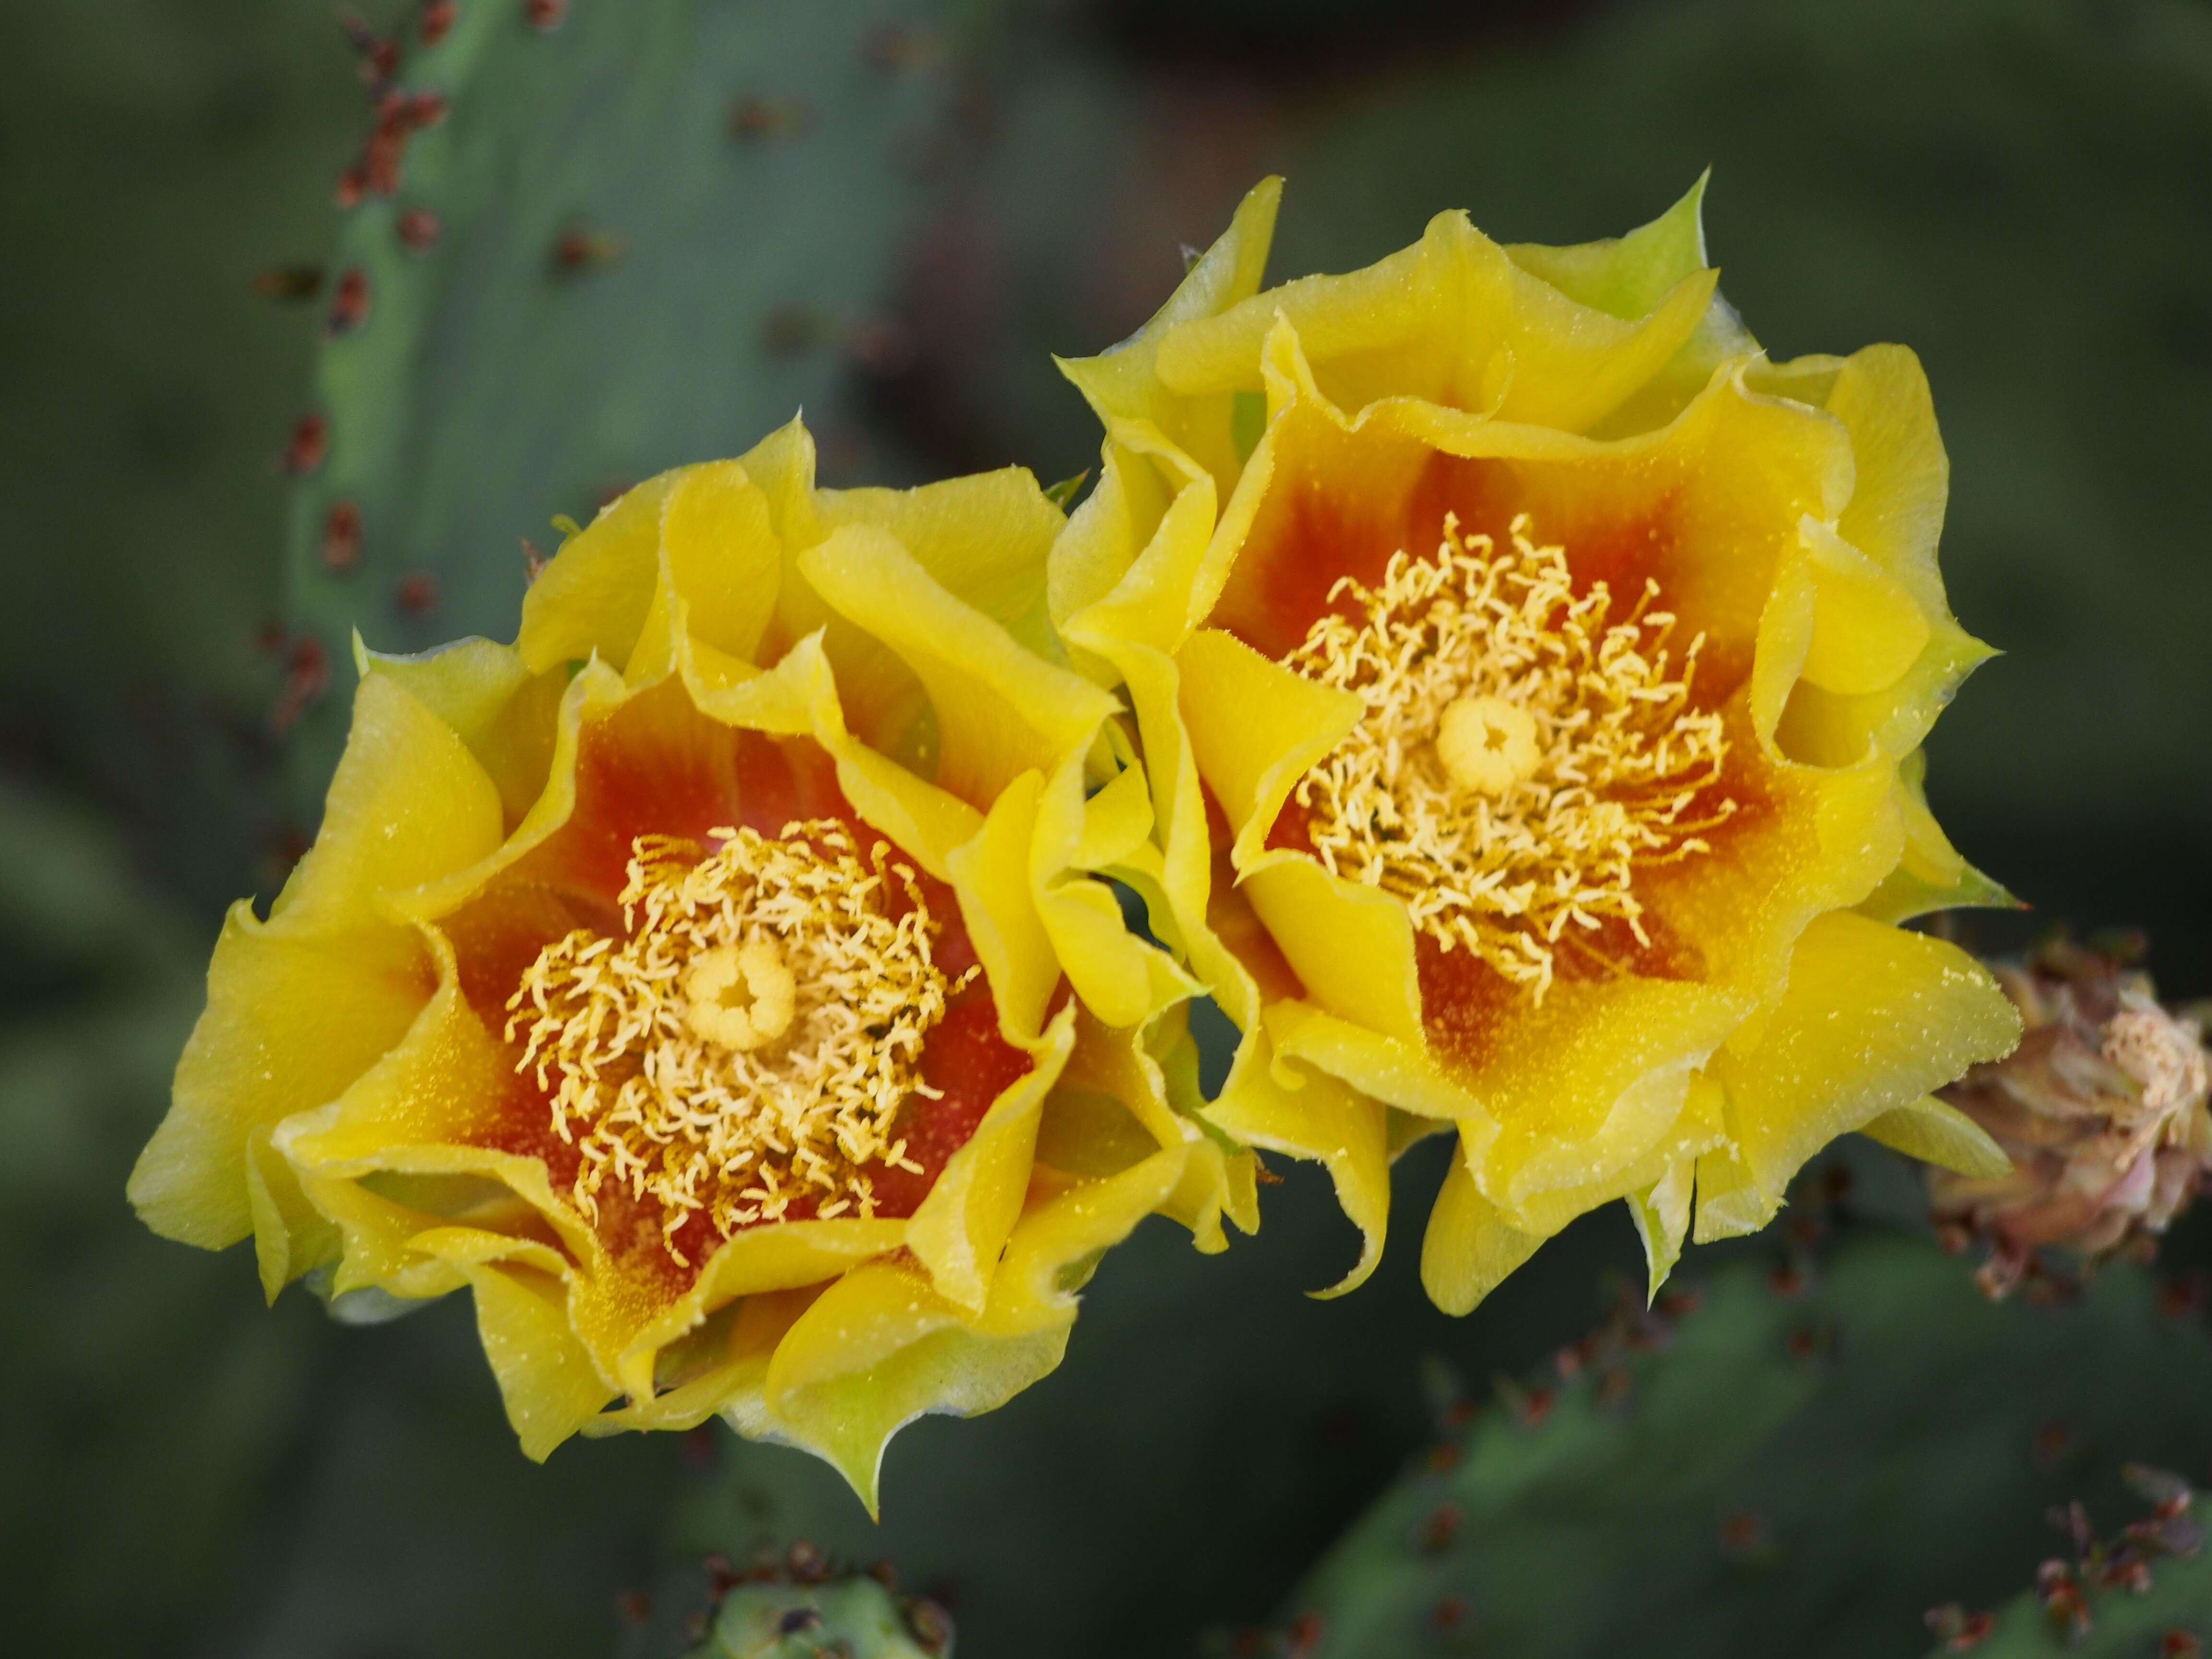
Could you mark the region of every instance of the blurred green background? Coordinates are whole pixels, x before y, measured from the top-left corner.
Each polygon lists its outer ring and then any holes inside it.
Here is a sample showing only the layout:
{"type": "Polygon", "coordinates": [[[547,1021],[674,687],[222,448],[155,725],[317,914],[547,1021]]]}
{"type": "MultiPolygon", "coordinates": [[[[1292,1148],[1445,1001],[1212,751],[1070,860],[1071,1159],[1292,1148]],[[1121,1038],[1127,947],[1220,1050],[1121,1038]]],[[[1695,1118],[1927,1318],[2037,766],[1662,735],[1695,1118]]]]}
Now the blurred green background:
{"type": "MultiPolygon", "coordinates": [[[[1061,1372],[988,1419],[918,1425],[891,1451],[880,1535],[823,1471],[719,1435],[570,1445],[538,1470],[515,1453],[460,1301],[374,1331],[336,1326],[301,1292],[264,1311],[245,1255],[208,1258],[145,1236],[122,1203],[122,1177],[160,1111],[221,906],[282,879],[343,723],[349,629],[383,649],[511,628],[526,537],[661,465],[740,450],[803,403],[835,484],[1017,463],[1057,480],[1095,459],[1096,428],[1047,356],[1091,352],[1136,327],[1262,173],[1290,179],[1271,277],[1355,266],[1403,244],[1448,205],[1506,240],[1582,240],[1644,222],[1711,165],[1707,233],[1728,294],[1776,356],[1900,339],[1927,361],[1954,468],[1945,566],[1961,619],[2007,653],[1971,683],[1932,740],[1931,794],[1960,847],[2052,919],[2148,925],[2168,994],[2212,994],[2212,10],[2196,0],[1586,0],[1577,5],[1398,0],[580,1],[542,38],[517,0],[460,0],[453,38],[421,60],[451,115],[413,138],[402,191],[342,214],[332,191],[376,119],[355,52],[323,0],[15,0],[0,13],[0,1588],[24,1651],[333,1656],[612,1650],[619,1589],[649,1583],[672,1552],[773,1531],[885,1553],[957,1601],[968,1655],[1195,1653],[1203,1633],[1263,1619],[1422,1437],[1421,1357],[1486,1378],[1580,1333],[1635,1244],[1618,1217],[1586,1221],[1464,1322],[1421,1299],[1409,1229],[1360,1296],[1311,1304],[1352,1251],[1322,1187],[1294,1173],[1258,1238],[1206,1261],[1158,1223],[1107,1261],[1061,1372]],[[279,462],[307,412],[328,420],[327,459],[296,481],[279,462]],[[369,273],[368,319],[324,341],[339,273],[369,273]],[[342,501],[361,514],[351,568],[331,568],[329,518],[342,501]],[[410,206],[440,221],[427,253],[396,240],[410,206]],[[331,689],[280,732],[279,710],[313,688],[319,650],[331,689]]],[[[417,8],[362,3],[370,31],[415,31],[417,8]]],[[[1433,1159],[1402,1168],[1407,1213],[1425,1207],[1433,1159]]]]}

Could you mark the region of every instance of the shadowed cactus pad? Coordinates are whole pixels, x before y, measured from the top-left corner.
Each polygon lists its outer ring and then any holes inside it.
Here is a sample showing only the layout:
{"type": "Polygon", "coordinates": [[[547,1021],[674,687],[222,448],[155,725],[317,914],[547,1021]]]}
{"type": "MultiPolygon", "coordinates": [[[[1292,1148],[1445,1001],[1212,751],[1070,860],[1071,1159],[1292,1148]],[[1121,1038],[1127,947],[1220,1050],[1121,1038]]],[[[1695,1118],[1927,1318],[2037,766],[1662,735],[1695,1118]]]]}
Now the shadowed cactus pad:
{"type": "Polygon", "coordinates": [[[1479,1413],[1410,1468],[1293,1594],[1283,1649],[1308,1659],[1393,1659],[1469,1650],[1541,1659],[1607,1654],[1858,1656],[1920,1650],[1926,1609],[1949,1601],[1984,1607],[2013,1591],[2067,1542],[2043,1517],[2076,1498],[2106,1518],[2139,1511],[2116,1473],[2129,1460],[2195,1469],[2212,1448],[2212,1434],[2191,1407],[2212,1383],[2212,1348],[2198,1316],[2164,1308],[2154,1280],[2134,1269],[2112,1270],[2064,1305],[1991,1304],[1975,1290],[1965,1264],[1919,1241],[1856,1229],[1822,1255],[1789,1262],[1749,1254],[1711,1277],[1695,1310],[1625,1319],[1566,1359],[1572,1378],[1541,1391],[1510,1386],[1504,1407],[1479,1413]]]}

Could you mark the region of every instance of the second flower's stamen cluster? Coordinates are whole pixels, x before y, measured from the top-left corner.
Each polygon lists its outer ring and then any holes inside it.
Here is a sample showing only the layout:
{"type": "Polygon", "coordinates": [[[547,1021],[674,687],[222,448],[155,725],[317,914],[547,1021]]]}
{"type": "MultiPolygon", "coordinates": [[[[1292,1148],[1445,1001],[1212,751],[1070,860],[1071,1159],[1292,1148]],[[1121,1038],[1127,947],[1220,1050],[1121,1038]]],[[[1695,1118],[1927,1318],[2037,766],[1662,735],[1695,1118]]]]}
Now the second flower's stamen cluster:
{"type": "Polygon", "coordinates": [[[1659,589],[1651,580],[1625,617],[1609,621],[1613,598],[1602,580],[1577,595],[1563,548],[1534,544],[1525,514],[1512,521],[1510,550],[1497,552],[1489,536],[1462,536],[1452,516],[1433,560],[1394,554],[1377,588],[1344,578],[1331,590],[1332,603],[1349,595],[1358,615],[1325,614],[1285,661],[1309,678],[1358,694],[1367,708],[1357,728],[1295,787],[1314,853],[1330,872],[1394,893],[1444,950],[1464,947],[1540,998],[1553,980],[1558,951],[1572,946],[1603,966],[1593,934],[1613,919],[1648,945],[1633,872],[1711,850],[1702,834],[1733,814],[1735,802],[1715,795],[1728,749],[1721,716],[1692,700],[1702,633],[1675,659],[1668,645],[1676,618],[1652,607],[1659,589]]]}
{"type": "Polygon", "coordinates": [[[846,826],[834,819],[792,823],[773,839],[747,829],[713,830],[711,854],[692,842],[649,835],[635,840],[623,894],[625,938],[578,930],[541,951],[509,1001],[508,1041],[526,1030],[520,1062],[552,1096],[553,1129],[580,1152],[573,1198],[595,1220],[600,1191],[611,1181],[660,1207],[664,1248],[687,1266],[676,1235],[702,1210],[722,1237],[750,1224],[789,1218],[794,1205],[820,1219],[876,1212],[869,1167],[921,1171],[893,1125],[909,1097],[935,1097],[917,1069],[925,1038],[958,988],[932,961],[933,922],[910,868],[889,863],[889,847],[878,841],[864,863],[846,826]],[[910,902],[895,915],[889,902],[896,880],[910,902]]]}

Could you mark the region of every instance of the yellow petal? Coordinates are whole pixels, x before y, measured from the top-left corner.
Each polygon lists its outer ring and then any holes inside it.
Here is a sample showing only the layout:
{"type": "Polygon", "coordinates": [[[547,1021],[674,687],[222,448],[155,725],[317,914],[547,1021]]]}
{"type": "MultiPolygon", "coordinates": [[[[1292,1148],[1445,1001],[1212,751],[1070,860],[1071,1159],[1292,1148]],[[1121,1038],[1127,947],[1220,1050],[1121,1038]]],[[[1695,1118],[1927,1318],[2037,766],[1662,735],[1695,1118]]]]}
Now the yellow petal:
{"type": "Polygon", "coordinates": [[[1225,1089],[1209,1113],[1209,1120],[1248,1145],[1322,1164],[1329,1171],[1340,1206],[1361,1235],[1361,1255],[1342,1279],[1317,1296],[1339,1296],[1365,1282],[1379,1262],[1386,1236],[1390,1197],[1389,1152],[1385,1108],[1330,1074],[1304,1066],[1255,1066],[1237,1089],[1225,1089]]]}
{"type": "Polygon", "coordinates": [[[322,829],[271,908],[270,927],[293,934],[368,926],[386,918],[379,901],[465,869],[500,847],[504,828],[500,793],[458,735],[389,674],[372,673],[357,688],[351,731],[329,792],[322,829]]]}
{"type": "Polygon", "coordinates": [[[1733,1148],[1723,1146],[1705,1153],[1697,1160],[1696,1209],[1692,1240],[1701,1244],[1750,1234],[1765,1227],[1780,1210],[1782,1198],[1765,1192],[1733,1148]]]}
{"type": "Polygon", "coordinates": [[[1815,595],[1814,624],[1802,671],[1806,679],[1826,690],[1846,696],[1876,692],[1897,683],[1920,657],[1931,638],[1931,625],[1905,585],[1825,526],[1808,519],[1803,526],[1815,595]]]}
{"type": "Polygon", "coordinates": [[[566,1285],[556,1276],[509,1262],[469,1267],[480,1336],[499,1385],[507,1414],[526,1455],[538,1462],[592,1419],[614,1395],[570,1330],[566,1311],[566,1285]]]}
{"type": "Polygon", "coordinates": [[[1973,1118],[1935,1097],[1928,1096],[1878,1115],[1862,1127],[1861,1133],[1893,1150],[1954,1172],[1980,1179],[2001,1179],[2013,1174],[2012,1160],[1973,1118]]]}
{"type": "Polygon", "coordinates": [[[1019,777],[999,796],[979,832],[948,855],[947,866],[973,945],[992,988],[1003,1033],[1016,1044],[1034,1041],[1043,1026],[1046,1007],[1059,981],[1060,969],[1051,939],[1035,905],[1030,876],[1030,851],[1036,834],[1036,805],[1043,784],[1036,773],[1019,777]]]}
{"type": "Polygon", "coordinates": [[[1073,1041],[1074,1010],[1063,1007],[1032,1052],[1032,1069],[995,1098],[970,1139],[951,1157],[907,1226],[907,1245],[939,1295],[972,1314],[981,1310],[988,1296],[992,1275],[1028,1192],[1040,1108],[1064,1067],[1073,1041]]]}
{"type": "Polygon", "coordinates": [[[1133,768],[1121,774],[1114,784],[1085,799],[1083,757],[1071,750],[1042,793],[1030,855],[1032,901],[1051,944],[1054,956],[1082,1001],[1109,1024],[1132,1026],[1146,1023],[1169,1005],[1195,994],[1197,985],[1164,954],[1130,932],[1115,894],[1088,873],[1091,859],[1103,854],[1114,860],[1131,855],[1151,823],[1142,773],[1133,768]]]}
{"type": "Polygon", "coordinates": [[[1837,533],[1905,585],[1930,620],[1949,618],[1936,559],[1936,549],[1948,497],[1948,469],[1924,372],[1915,355],[1904,346],[1869,346],[1843,361],[1824,403],[1826,410],[1843,423],[1850,438],[1857,475],[1851,497],[1836,523],[1837,533]]]}
{"type": "Polygon", "coordinates": [[[1379,890],[1331,876],[1310,859],[1293,854],[1272,860],[1250,872],[1241,884],[1253,908],[1316,1005],[1334,1015],[1417,1049],[1425,1046],[1412,924],[1402,902],[1379,890]]]}
{"type": "Polygon", "coordinates": [[[482,639],[466,639],[415,657],[362,653],[365,673],[384,674],[398,681],[417,702],[452,729],[495,784],[507,825],[519,823],[545,787],[553,760],[556,720],[568,675],[561,667],[533,674],[515,649],[482,639]]]}
{"type": "Polygon", "coordinates": [[[892,1261],[856,1268],[833,1285],[799,1316],[775,1351],[757,1414],[733,1401],[731,1419],[741,1431],[757,1437],[786,1439],[825,1458],[844,1475],[871,1513],[876,1512],[883,1450],[898,1428],[925,1413],[972,1415],[994,1408],[1055,1368],[1065,1349],[1068,1328],[1062,1324],[1023,1337],[981,1336],[969,1328],[959,1308],[934,1293],[921,1273],[892,1261]]]}
{"type": "Polygon", "coordinates": [[[1087,745],[1092,732],[1115,708],[1110,698],[1079,678],[1032,654],[1002,628],[943,589],[888,535],[867,526],[848,526],[799,556],[805,576],[839,612],[895,650],[927,688],[939,724],[939,784],[971,804],[987,804],[1024,771],[1051,768],[1068,748],[1087,745]]]}
{"type": "Polygon", "coordinates": [[[1788,987],[1755,1046],[1741,1054],[1734,1046],[1714,1059],[1710,1073],[1728,1092],[1728,1118],[1743,1164],[1761,1194],[1777,1200],[1803,1162],[1831,1139],[1918,1101],[1934,1087],[1955,1079],[1974,1063],[2002,1057],[2019,1041],[2019,1014],[1985,969],[1954,945],[1926,936],[1905,933],[1844,911],[1820,917],[1807,928],[1791,962],[1788,987]]]}
{"type": "Polygon", "coordinates": [[[1355,726],[1364,709],[1357,696],[1310,681],[1217,629],[1194,634],[1176,655],[1181,680],[1178,705],[1198,768],[1212,784],[1237,837],[1236,852],[1241,868],[1257,858],[1267,831],[1294,783],[1355,726]]]}
{"type": "MultiPolygon", "coordinates": [[[[127,1189],[133,1206],[155,1232],[207,1248],[222,1248],[245,1236],[253,1224],[246,1180],[248,1141],[293,1115],[336,1099],[360,1073],[400,1039],[431,994],[433,971],[407,930],[385,927],[305,939],[274,933],[241,902],[228,917],[209,972],[209,1001],[179,1061],[172,1106],[137,1163],[127,1189]]],[[[260,1180],[282,1183],[283,1175],[257,1163],[260,1180]]]]}
{"type": "Polygon", "coordinates": [[[1469,1311],[1532,1255],[1543,1241],[1540,1236],[1520,1231],[1506,1223],[1499,1211],[1483,1196],[1462,1158],[1453,1158],[1430,1217],[1422,1248],[1421,1273],[1423,1285],[1437,1306],[1448,1314],[1462,1315],[1469,1311]]]}
{"type": "Polygon", "coordinates": [[[1647,1258],[1649,1298],[1655,1298],[1679,1259],[1690,1224],[1696,1164],[1687,1159],[1671,1167],[1664,1176],[1647,1188],[1631,1192],[1627,1202],[1647,1258]]]}
{"type": "Polygon", "coordinates": [[[249,1133],[246,1146],[246,1182],[258,1271],[265,1298],[272,1302],[288,1282],[336,1258],[342,1243],[337,1229],[317,1211],[293,1171],[272,1148],[270,1130],[258,1125],[249,1133]]]}
{"type": "Polygon", "coordinates": [[[872,526],[889,533],[944,591],[1002,627],[1025,647],[1049,660],[1060,653],[1048,612],[1043,554],[1062,527],[1063,519],[1024,468],[1007,468],[899,490],[876,489],[817,492],[815,507],[825,534],[848,525],[872,526]]]}
{"type": "Polygon", "coordinates": [[[1972,866],[1955,850],[1931,813],[1924,795],[1925,753],[1916,750],[1900,763],[1896,790],[1907,830],[1904,853],[1898,866],[1857,908],[1877,921],[1898,923],[1937,909],[1965,906],[2016,908],[2019,902],[2001,885],[1972,866]]]}
{"type": "Polygon", "coordinates": [[[568,538],[526,592],[517,648],[532,673],[598,655],[620,672],[625,667],[651,607],[658,575],[662,509],[683,469],[654,477],[630,489],[605,508],[589,526],[568,538]]]}
{"type": "Polygon", "coordinates": [[[1646,317],[1684,280],[1709,268],[1701,219],[1702,203],[1710,174],[1706,174],[1663,216],[1620,237],[1570,246],[1508,244],[1504,251],[1517,266],[1540,277],[1577,302],[1621,320],[1646,317]]]}
{"type": "Polygon", "coordinates": [[[773,614],[780,586],[781,547],[772,525],[767,496],[737,461],[722,461],[689,467],[676,476],[662,509],[659,555],[663,578],[686,604],[686,633],[702,645],[742,661],[752,662],[773,614]]]}
{"type": "Polygon", "coordinates": [[[1166,305],[1136,336],[1097,357],[1081,360],[1057,360],[1062,371],[1079,389],[1103,420],[1149,422],[1224,482],[1233,479],[1238,462],[1233,398],[1225,393],[1209,398],[1182,398],[1168,394],[1158,379],[1161,344],[1180,325],[1225,312],[1257,293],[1263,276],[1280,198],[1282,180],[1273,177],[1262,180],[1243,197],[1227,230],[1191,268],[1166,305]]]}
{"type": "Polygon", "coordinates": [[[1010,1239],[980,1328],[1003,1339],[1018,1339],[1063,1331],[1076,1315],[1079,1291],[1092,1264],[1104,1251],[1122,1240],[1145,1216],[1161,1208],[1178,1188],[1187,1166],[1187,1147],[1168,1146],[1110,1178],[1084,1182],[1030,1209],[1010,1239]]]}

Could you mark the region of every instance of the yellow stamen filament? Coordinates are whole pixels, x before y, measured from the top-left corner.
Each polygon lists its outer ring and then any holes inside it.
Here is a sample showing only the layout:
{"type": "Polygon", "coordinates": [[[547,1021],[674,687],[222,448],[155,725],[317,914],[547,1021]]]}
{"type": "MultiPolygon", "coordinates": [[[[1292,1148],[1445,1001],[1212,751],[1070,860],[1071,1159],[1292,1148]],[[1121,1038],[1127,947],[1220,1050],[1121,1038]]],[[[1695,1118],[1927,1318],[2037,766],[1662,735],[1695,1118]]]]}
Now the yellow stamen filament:
{"type": "Polygon", "coordinates": [[[552,1128],[581,1154],[572,1196],[582,1213],[597,1220],[599,1193],[610,1180],[661,1210],[663,1247],[687,1266],[675,1235],[702,1209],[722,1237],[746,1225],[783,1219],[794,1204],[811,1201],[815,1217],[872,1216],[877,1203],[866,1166],[921,1170],[891,1127],[910,1096],[935,1097],[917,1072],[923,1041],[957,988],[932,962],[933,923],[910,868],[889,865],[887,844],[877,842],[865,864],[842,823],[816,820],[791,824],[773,839],[747,829],[712,830],[713,852],[675,837],[641,836],[634,842],[623,895],[625,936],[618,939],[580,929],[542,950],[509,1000],[508,1041],[526,1028],[521,1069],[552,1095],[552,1128]],[[896,917],[886,903],[896,879],[911,903],[896,917]]]}
{"type": "Polygon", "coordinates": [[[1611,622],[1612,594],[1601,580],[1577,596],[1562,548],[1534,544],[1525,514],[1513,520],[1510,550],[1497,552],[1489,536],[1462,536],[1452,516],[1433,561],[1395,553],[1377,588],[1340,580],[1330,598],[1352,597],[1358,615],[1326,614],[1285,661],[1310,678],[1358,694],[1367,708],[1357,728],[1295,787],[1316,856],[1332,872],[1394,893],[1444,950],[1464,947],[1540,998],[1553,981],[1558,949],[1576,945],[1602,963],[1585,936],[1614,918],[1648,945],[1633,872],[1711,850],[1701,835],[1734,813],[1735,802],[1708,795],[1721,779],[1727,747],[1721,714],[1696,707],[1691,692],[1704,635],[1693,638],[1675,664],[1669,645],[1675,617],[1651,608],[1659,589],[1651,580],[1626,617],[1611,622]]]}

